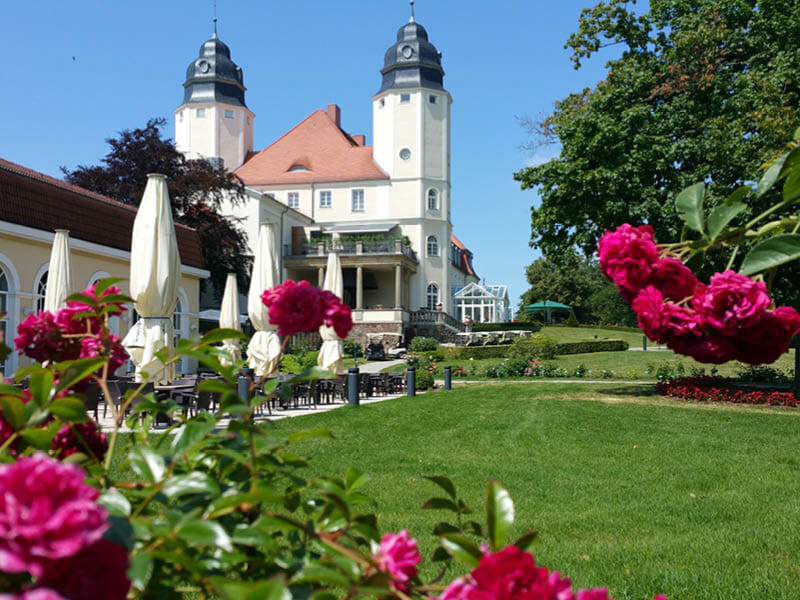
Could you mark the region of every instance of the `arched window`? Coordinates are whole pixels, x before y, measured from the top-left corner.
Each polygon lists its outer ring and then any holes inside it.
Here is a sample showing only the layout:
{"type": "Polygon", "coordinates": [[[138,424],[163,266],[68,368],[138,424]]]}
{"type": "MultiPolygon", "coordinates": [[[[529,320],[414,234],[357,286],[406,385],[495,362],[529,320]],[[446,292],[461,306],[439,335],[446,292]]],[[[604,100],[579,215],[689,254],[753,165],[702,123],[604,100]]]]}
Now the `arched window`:
{"type": "MultiPolygon", "coordinates": [[[[7,315],[8,309],[8,289],[9,291],[8,277],[0,265],[0,335],[1,333],[0,339],[4,340],[7,346],[9,345],[9,341],[7,337],[9,328],[8,324],[9,320],[7,315]]],[[[5,362],[4,360],[0,359],[0,375],[2,375],[4,370],[5,362]]]]}
{"type": "Polygon", "coordinates": [[[436,236],[430,235],[427,239],[427,255],[430,257],[434,257],[439,256],[439,245],[438,240],[436,236]]]}
{"type": "Polygon", "coordinates": [[[428,192],[427,200],[428,210],[439,210],[439,197],[438,190],[432,187],[428,192]]]}
{"type": "Polygon", "coordinates": [[[439,288],[436,283],[432,283],[427,286],[427,308],[430,310],[435,310],[437,305],[439,304],[439,288]]]}
{"type": "Polygon", "coordinates": [[[45,296],[47,287],[47,283],[49,270],[45,270],[40,276],[36,285],[36,311],[44,311],[45,296]]]}

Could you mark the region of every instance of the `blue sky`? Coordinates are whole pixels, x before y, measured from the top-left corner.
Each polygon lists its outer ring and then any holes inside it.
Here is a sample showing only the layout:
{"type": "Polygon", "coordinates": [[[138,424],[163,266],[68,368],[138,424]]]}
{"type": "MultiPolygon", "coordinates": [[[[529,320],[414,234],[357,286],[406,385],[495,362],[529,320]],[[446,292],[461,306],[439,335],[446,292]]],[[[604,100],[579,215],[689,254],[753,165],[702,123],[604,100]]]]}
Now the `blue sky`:
{"type": "MultiPolygon", "coordinates": [[[[0,54],[7,59],[0,73],[0,105],[5,116],[0,123],[0,157],[60,178],[59,167],[98,163],[108,150],[103,140],[123,129],[141,126],[151,117],[168,117],[167,136],[174,137],[173,110],[182,102],[185,70],[212,31],[213,0],[26,2],[4,2],[0,54]]],[[[495,0],[416,0],[417,21],[426,27],[431,41],[442,53],[446,87],[452,95],[452,216],[455,234],[474,252],[476,272],[490,284],[507,283],[513,305],[527,287],[523,269],[539,254],[530,248],[530,205],[538,200],[534,191],[521,191],[511,175],[525,165],[551,157],[557,149],[547,147],[534,157],[518,148],[527,138],[516,117],[550,113],[554,101],[603,79],[608,54],[595,57],[575,72],[563,44],[576,27],[581,8],[595,4],[593,0],[495,0]]],[[[245,0],[218,0],[219,37],[231,47],[232,59],[243,69],[249,107],[255,112],[255,149],[262,149],[316,109],[336,102],[342,109],[342,128],[353,134],[365,133],[371,145],[371,97],[379,88],[384,51],[395,41],[396,30],[408,20],[408,0],[312,0],[288,2],[245,0]]]]}

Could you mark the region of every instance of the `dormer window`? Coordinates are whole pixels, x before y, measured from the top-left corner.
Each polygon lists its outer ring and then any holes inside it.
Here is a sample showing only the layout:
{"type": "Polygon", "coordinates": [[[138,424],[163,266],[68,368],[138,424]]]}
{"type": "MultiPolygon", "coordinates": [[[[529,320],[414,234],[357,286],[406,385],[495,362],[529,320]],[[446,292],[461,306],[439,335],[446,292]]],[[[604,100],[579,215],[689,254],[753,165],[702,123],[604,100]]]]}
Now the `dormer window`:
{"type": "Polygon", "coordinates": [[[228,119],[233,119],[234,117],[234,112],[231,110],[225,110],[224,113],[224,117],[228,119]]]}
{"type": "Polygon", "coordinates": [[[306,166],[299,164],[293,164],[288,170],[288,172],[308,172],[311,170],[306,167],[306,166]]]}
{"type": "Polygon", "coordinates": [[[410,101],[410,94],[405,93],[400,95],[400,102],[403,103],[409,103],[410,101]]]}

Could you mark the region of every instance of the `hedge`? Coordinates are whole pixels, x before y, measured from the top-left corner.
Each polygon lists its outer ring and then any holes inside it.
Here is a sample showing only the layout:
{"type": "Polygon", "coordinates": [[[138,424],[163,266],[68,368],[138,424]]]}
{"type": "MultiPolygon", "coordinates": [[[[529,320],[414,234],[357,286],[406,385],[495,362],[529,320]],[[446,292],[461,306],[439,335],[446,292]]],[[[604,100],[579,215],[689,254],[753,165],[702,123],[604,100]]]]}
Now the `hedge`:
{"type": "MultiPolygon", "coordinates": [[[[615,351],[625,351],[629,348],[629,344],[622,340],[587,340],[581,341],[558,343],[556,354],[561,355],[615,351]]],[[[479,359],[506,358],[510,345],[489,345],[485,346],[441,347],[446,359],[479,359]]]]}
{"type": "Polygon", "coordinates": [[[516,330],[537,332],[541,329],[540,325],[532,323],[509,322],[497,323],[492,323],[476,322],[472,324],[472,332],[499,331],[511,331],[516,330]]]}

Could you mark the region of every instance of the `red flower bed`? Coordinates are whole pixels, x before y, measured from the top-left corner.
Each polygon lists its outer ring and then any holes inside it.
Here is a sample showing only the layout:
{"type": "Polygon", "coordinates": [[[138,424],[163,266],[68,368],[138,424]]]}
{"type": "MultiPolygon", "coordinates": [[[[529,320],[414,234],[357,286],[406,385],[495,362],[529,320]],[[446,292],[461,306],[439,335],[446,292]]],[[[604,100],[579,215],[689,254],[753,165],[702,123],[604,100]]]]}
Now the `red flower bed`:
{"type": "Polygon", "coordinates": [[[689,377],[658,381],[657,389],[660,394],[671,397],[699,402],[727,402],[745,404],[781,406],[789,406],[794,407],[798,405],[798,401],[792,392],[761,390],[748,391],[727,387],[727,379],[720,377],[701,376],[703,377],[689,377]]]}

